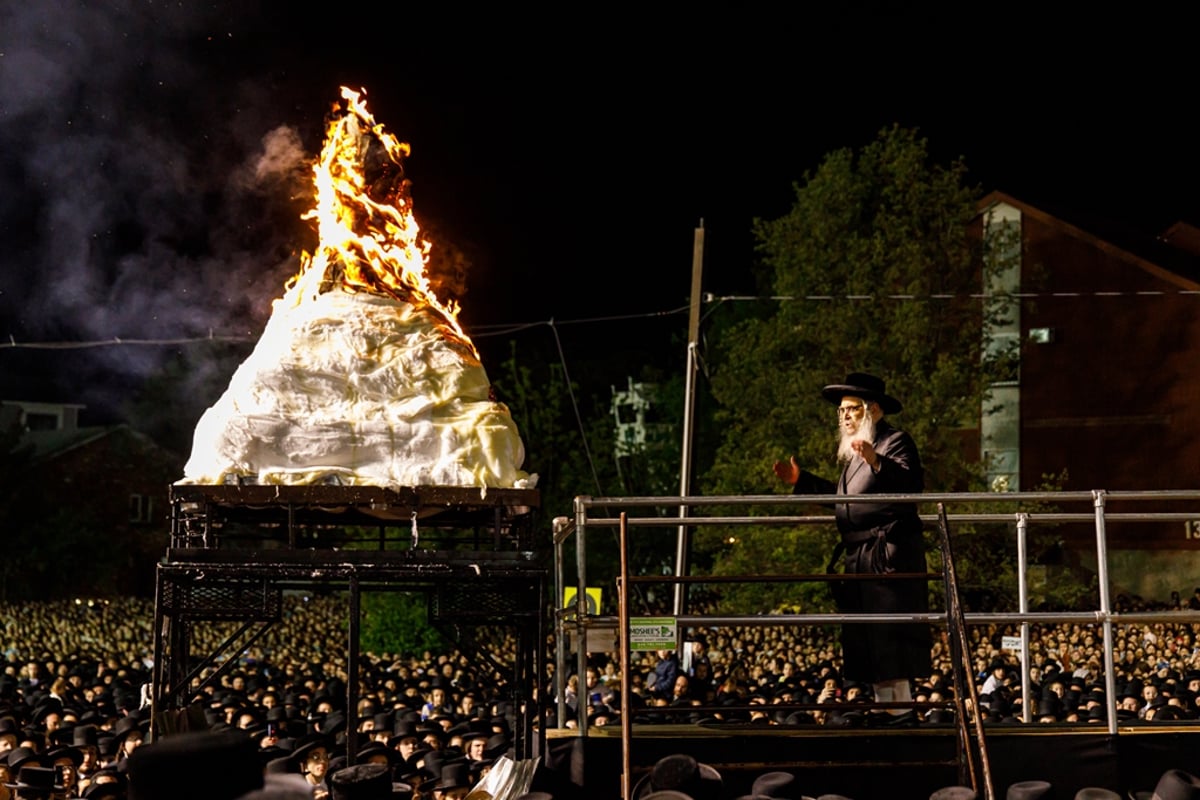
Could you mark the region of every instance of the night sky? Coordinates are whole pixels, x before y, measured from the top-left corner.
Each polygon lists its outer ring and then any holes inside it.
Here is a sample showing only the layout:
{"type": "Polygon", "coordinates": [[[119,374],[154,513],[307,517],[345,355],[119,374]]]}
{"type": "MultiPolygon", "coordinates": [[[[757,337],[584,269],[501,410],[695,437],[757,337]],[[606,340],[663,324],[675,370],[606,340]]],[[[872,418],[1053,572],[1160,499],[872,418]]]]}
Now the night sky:
{"type": "MultiPolygon", "coordinates": [[[[550,322],[579,342],[644,336],[651,347],[686,327],[686,313],[647,324],[641,316],[683,307],[690,293],[693,231],[703,218],[708,237],[703,289],[716,295],[752,293],[750,221],[786,212],[795,183],[833,149],[861,147],[892,123],[919,129],[939,162],[962,156],[979,187],[1160,230],[1175,219],[1200,217],[1194,186],[1200,172],[1193,117],[1196,66],[1187,56],[1173,57],[1170,20],[1130,15],[1063,20],[923,15],[865,6],[812,12],[662,10],[607,5],[527,12],[512,9],[425,11],[398,4],[335,4],[343,19],[292,2],[0,1],[0,339],[20,343],[256,335],[312,233],[298,217],[310,201],[305,164],[320,149],[324,116],[344,85],[365,89],[374,117],[413,148],[407,166],[417,216],[439,246],[468,263],[461,319],[482,344],[502,326],[550,322]]],[[[87,357],[95,372],[121,385],[157,370],[162,347],[95,347],[87,357]]],[[[7,381],[32,361],[48,368],[66,354],[0,349],[0,374],[7,381]]]]}

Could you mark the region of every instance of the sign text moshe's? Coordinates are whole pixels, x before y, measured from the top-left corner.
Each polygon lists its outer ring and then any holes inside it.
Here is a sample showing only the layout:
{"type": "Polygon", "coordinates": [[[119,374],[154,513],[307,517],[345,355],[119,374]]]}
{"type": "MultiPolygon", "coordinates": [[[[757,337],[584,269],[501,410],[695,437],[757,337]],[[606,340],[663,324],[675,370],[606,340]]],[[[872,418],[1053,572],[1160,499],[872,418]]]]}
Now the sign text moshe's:
{"type": "Polygon", "coordinates": [[[631,617],[630,621],[629,634],[629,646],[631,651],[648,651],[664,649],[673,650],[677,648],[677,621],[675,617],[631,617]]]}

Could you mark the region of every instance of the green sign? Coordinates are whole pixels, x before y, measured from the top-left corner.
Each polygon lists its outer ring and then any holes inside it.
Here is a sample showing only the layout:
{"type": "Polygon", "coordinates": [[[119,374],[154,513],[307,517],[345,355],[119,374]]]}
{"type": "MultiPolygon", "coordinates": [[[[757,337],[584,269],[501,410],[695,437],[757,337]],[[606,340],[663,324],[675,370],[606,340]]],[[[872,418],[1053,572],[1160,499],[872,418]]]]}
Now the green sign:
{"type": "Polygon", "coordinates": [[[676,649],[677,643],[677,621],[675,617],[631,617],[630,621],[629,634],[629,646],[631,651],[650,651],[663,649],[672,650],[676,649]]]}

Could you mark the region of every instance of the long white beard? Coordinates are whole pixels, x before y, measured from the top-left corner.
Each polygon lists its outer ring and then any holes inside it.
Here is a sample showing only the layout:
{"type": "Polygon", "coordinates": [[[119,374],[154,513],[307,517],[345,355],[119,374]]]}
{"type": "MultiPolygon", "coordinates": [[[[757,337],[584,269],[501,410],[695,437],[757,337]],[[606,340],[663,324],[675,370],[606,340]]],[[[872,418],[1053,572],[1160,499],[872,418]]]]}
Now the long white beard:
{"type": "Polygon", "coordinates": [[[874,442],[876,434],[876,427],[875,420],[870,416],[869,411],[864,411],[863,419],[854,433],[846,433],[839,425],[839,430],[841,434],[838,451],[838,464],[847,464],[857,455],[852,448],[852,442],[859,441],[874,442]]]}

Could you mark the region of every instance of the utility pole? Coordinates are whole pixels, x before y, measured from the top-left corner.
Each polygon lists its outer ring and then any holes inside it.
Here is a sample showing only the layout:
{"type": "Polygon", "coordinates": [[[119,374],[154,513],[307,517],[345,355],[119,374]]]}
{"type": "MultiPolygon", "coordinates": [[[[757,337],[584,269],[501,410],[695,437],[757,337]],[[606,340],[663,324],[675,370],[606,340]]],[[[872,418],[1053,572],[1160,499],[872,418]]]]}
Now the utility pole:
{"type": "MultiPolygon", "coordinates": [[[[681,467],[680,498],[689,496],[691,487],[692,449],[696,380],[699,368],[698,349],[701,305],[702,295],[701,291],[705,233],[703,218],[694,232],[692,280],[690,303],[681,457],[681,467]]],[[[677,538],[675,577],[685,577],[689,571],[690,534],[687,525],[680,523],[677,538]]],[[[674,613],[677,617],[685,612],[686,584],[675,583],[674,613]]],[[[680,504],[679,518],[686,518],[688,511],[687,506],[680,504]]]]}

